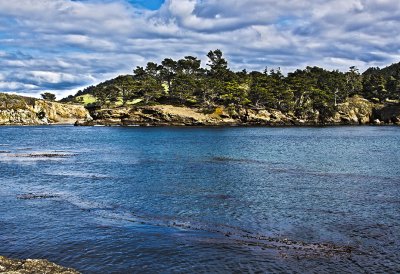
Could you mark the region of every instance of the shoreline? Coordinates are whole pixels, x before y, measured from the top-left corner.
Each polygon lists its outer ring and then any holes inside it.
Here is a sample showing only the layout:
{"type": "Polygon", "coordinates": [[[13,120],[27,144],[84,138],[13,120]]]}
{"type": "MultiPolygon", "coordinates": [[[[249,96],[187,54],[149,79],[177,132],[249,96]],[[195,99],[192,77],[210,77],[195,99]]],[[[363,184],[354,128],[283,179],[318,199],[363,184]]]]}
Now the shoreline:
{"type": "Polygon", "coordinates": [[[5,101],[0,109],[0,126],[22,126],[55,125],[96,126],[169,127],[314,127],[360,125],[400,125],[400,103],[375,104],[359,96],[348,98],[346,102],[339,104],[333,113],[325,113],[314,110],[302,114],[291,111],[285,112],[272,108],[242,107],[231,108],[220,105],[207,110],[199,106],[189,106],[173,104],[162,104],[134,106],[123,106],[103,108],[88,108],[83,105],[64,104],[59,102],[52,102],[41,100],[35,100],[31,102],[26,98],[18,97],[3,96],[5,101]]]}
{"type": "Polygon", "coordinates": [[[170,124],[104,124],[82,125],[76,125],[76,123],[51,123],[47,124],[4,124],[0,125],[0,128],[11,127],[55,127],[59,126],[72,127],[109,127],[138,128],[308,128],[349,127],[399,127],[400,124],[387,123],[377,124],[370,123],[364,124],[345,124],[347,123],[339,124],[294,124],[271,124],[267,125],[253,124],[218,124],[214,125],[210,124],[204,125],[192,124],[194,125],[170,124]]]}

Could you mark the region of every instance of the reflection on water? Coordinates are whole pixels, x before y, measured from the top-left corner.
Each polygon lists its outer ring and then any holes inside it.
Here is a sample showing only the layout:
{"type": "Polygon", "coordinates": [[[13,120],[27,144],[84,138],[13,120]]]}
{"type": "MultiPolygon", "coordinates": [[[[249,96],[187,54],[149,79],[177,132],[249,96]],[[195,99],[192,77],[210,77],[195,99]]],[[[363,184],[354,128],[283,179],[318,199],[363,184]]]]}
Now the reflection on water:
{"type": "Polygon", "coordinates": [[[15,257],[30,257],[45,258],[87,273],[156,272],[294,272],[395,272],[399,270],[400,186],[400,129],[396,127],[348,127],[326,128],[89,128],[61,127],[22,127],[0,127],[0,173],[0,200],[3,212],[0,217],[0,254],[15,257]]]}

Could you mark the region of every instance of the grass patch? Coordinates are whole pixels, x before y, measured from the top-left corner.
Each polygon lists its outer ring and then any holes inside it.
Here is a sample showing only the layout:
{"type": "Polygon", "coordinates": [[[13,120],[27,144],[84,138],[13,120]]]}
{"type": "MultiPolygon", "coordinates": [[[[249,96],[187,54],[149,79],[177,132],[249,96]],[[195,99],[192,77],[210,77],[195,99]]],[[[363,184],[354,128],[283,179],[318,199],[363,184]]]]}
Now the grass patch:
{"type": "Polygon", "coordinates": [[[76,101],[79,102],[83,103],[85,105],[91,104],[96,102],[97,101],[96,97],[92,96],[94,95],[89,94],[86,94],[76,97],[76,101]]]}

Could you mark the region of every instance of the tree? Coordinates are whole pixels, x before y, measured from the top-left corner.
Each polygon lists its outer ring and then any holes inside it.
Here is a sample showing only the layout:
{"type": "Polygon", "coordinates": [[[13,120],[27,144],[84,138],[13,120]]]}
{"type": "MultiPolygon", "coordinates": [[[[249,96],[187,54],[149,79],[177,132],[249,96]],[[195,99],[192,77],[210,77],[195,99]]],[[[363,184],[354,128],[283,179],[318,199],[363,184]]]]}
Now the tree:
{"type": "Polygon", "coordinates": [[[119,95],[122,99],[122,105],[126,105],[127,102],[132,99],[137,95],[135,88],[136,87],[136,83],[133,76],[129,75],[124,75],[126,76],[120,76],[116,78],[115,79],[115,84],[114,82],[115,87],[118,91],[119,95]]]}
{"type": "Polygon", "coordinates": [[[388,80],[386,84],[386,88],[388,92],[388,97],[391,99],[395,99],[400,100],[400,79],[396,79],[395,77],[391,76],[389,80],[388,80]]]}
{"type": "Polygon", "coordinates": [[[311,78],[309,74],[309,70],[297,70],[293,73],[289,73],[286,79],[289,88],[293,94],[293,104],[296,116],[302,116],[306,114],[306,113],[310,111],[309,103],[309,99],[311,91],[316,87],[316,83],[315,79],[311,78]]]}
{"type": "Polygon", "coordinates": [[[133,77],[135,81],[135,85],[134,90],[139,94],[143,96],[145,103],[149,103],[150,102],[155,101],[161,97],[165,91],[162,85],[162,81],[160,77],[160,72],[162,68],[154,63],[148,63],[148,64],[145,70],[143,67],[137,67],[134,71],[134,75],[133,77]]]}
{"type": "Polygon", "coordinates": [[[388,93],[385,87],[386,87],[386,81],[383,75],[379,74],[372,74],[364,76],[363,83],[364,90],[363,95],[368,99],[379,99],[377,100],[382,101],[384,100],[388,97],[388,93]]]}
{"type": "Polygon", "coordinates": [[[326,124],[327,119],[333,116],[335,112],[335,106],[331,103],[332,101],[332,94],[330,94],[324,91],[317,88],[312,88],[310,92],[309,97],[311,101],[311,105],[313,110],[318,111],[318,119],[322,124],[326,124]]]}
{"type": "Polygon", "coordinates": [[[203,76],[204,72],[201,68],[201,60],[191,56],[187,56],[182,59],[178,60],[175,65],[175,69],[174,76],[172,83],[170,86],[170,90],[169,94],[171,98],[176,99],[181,103],[184,104],[189,100],[192,101],[191,99],[199,92],[200,81],[203,76]]]}
{"type": "Polygon", "coordinates": [[[222,101],[225,106],[229,106],[232,108],[239,109],[247,105],[250,101],[248,98],[246,88],[237,81],[231,81],[226,83],[224,90],[225,91],[221,98],[222,101]]]}
{"type": "Polygon", "coordinates": [[[228,64],[226,60],[222,57],[223,54],[221,50],[217,49],[218,50],[210,51],[208,52],[207,56],[209,59],[209,63],[207,64],[210,68],[212,73],[213,72],[219,72],[228,70],[228,64]]]}
{"type": "Polygon", "coordinates": [[[101,106],[106,105],[109,107],[112,102],[116,103],[119,94],[119,90],[114,86],[112,85],[108,85],[102,84],[104,85],[99,85],[94,91],[94,95],[97,99],[97,101],[101,106]]]}
{"type": "Polygon", "coordinates": [[[257,107],[269,107],[273,104],[275,104],[275,99],[271,91],[270,86],[270,78],[267,71],[263,73],[255,72],[251,73],[252,78],[249,93],[249,98],[252,103],[257,107]]]}
{"type": "Polygon", "coordinates": [[[269,75],[270,81],[270,88],[272,95],[274,99],[274,104],[272,104],[272,107],[276,108],[284,112],[287,112],[293,109],[293,94],[291,90],[289,89],[284,76],[279,69],[276,70],[271,70],[269,75]]]}
{"type": "Polygon", "coordinates": [[[162,80],[166,82],[168,87],[168,92],[172,92],[172,82],[176,74],[177,66],[177,62],[172,59],[168,58],[167,58],[162,61],[162,63],[161,76],[162,80]]]}
{"type": "Polygon", "coordinates": [[[360,74],[358,69],[354,66],[351,66],[346,74],[346,87],[348,91],[346,95],[348,95],[345,97],[351,96],[356,94],[360,94],[363,89],[362,80],[362,78],[360,74]]]}
{"type": "Polygon", "coordinates": [[[41,97],[45,100],[51,101],[55,101],[56,99],[56,95],[52,93],[48,92],[44,92],[46,93],[41,94],[41,97]]]}
{"type": "Polygon", "coordinates": [[[230,97],[231,91],[231,87],[230,83],[237,82],[237,75],[228,69],[228,63],[223,57],[222,50],[216,49],[218,50],[211,51],[207,54],[208,60],[207,66],[209,67],[206,78],[207,79],[205,93],[203,96],[203,102],[206,106],[210,106],[213,104],[219,104],[227,102],[226,98],[230,97]]]}

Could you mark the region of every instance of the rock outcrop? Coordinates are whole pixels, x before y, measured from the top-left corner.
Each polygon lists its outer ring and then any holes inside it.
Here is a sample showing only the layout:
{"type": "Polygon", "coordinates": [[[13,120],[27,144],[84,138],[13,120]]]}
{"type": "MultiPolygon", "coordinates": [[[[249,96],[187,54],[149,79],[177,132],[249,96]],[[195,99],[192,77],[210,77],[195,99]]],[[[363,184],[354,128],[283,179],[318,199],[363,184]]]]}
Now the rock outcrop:
{"type": "Polygon", "coordinates": [[[191,108],[179,106],[165,105],[157,105],[153,106],[147,106],[130,108],[124,107],[109,109],[96,110],[91,112],[91,119],[77,122],[76,125],[92,126],[99,125],[113,126],[117,125],[128,126],[134,125],[139,126],[281,126],[304,125],[318,125],[317,121],[308,121],[297,118],[291,113],[285,114],[278,110],[274,109],[258,109],[244,108],[234,111],[225,109],[224,107],[217,107],[213,113],[206,113],[202,110],[198,108],[191,108]]]}
{"type": "Polygon", "coordinates": [[[375,113],[380,112],[378,111],[384,107],[380,104],[375,104],[359,96],[355,96],[350,98],[344,103],[338,105],[337,111],[334,117],[331,122],[334,124],[367,124],[372,123],[374,119],[375,113]]]}
{"type": "Polygon", "coordinates": [[[73,124],[79,119],[84,120],[88,119],[90,116],[88,111],[84,107],[80,105],[64,104],[56,102],[51,102],[38,99],[6,94],[0,94],[0,125],[35,125],[58,124],[73,124]]]}
{"type": "Polygon", "coordinates": [[[375,112],[373,117],[381,123],[391,124],[389,123],[400,125],[400,104],[389,104],[376,111],[375,112]]]}
{"type": "Polygon", "coordinates": [[[9,259],[0,255],[0,273],[19,274],[34,274],[38,273],[59,274],[77,274],[80,273],[70,268],[65,268],[61,266],[57,265],[46,260],[32,259],[20,260],[9,259]]]}
{"type": "Polygon", "coordinates": [[[93,110],[89,119],[77,122],[76,125],[84,125],[89,126],[100,125],[113,126],[117,125],[126,126],[229,126],[295,126],[340,125],[389,124],[400,124],[400,106],[385,106],[382,104],[374,104],[363,98],[356,96],[349,98],[347,102],[338,105],[337,111],[333,117],[327,119],[322,123],[317,110],[308,118],[301,118],[297,117],[292,113],[284,113],[275,109],[266,109],[244,108],[233,110],[229,110],[222,107],[218,107],[211,113],[206,113],[202,110],[198,108],[191,108],[179,106],[165,105],[146,106],[136,107],[123,107],[108,109],[93,110]]]}
{"type": "Polygon", "coordinates": [[[76,125],[122,125],[127,126],[131,125],[144,126],[224,126],[247,125],[293,125],[296,121],[294,117],[289,117],[276,110],[264,110],[243,109],[239,111],[241,113],[230,113],[222,107],[218,107],[213,113],[203,113],[200,109],[168,105],[157,105],[150,106],[131,108],[102,109],[91,112],[92,119],[76,123],[76,125]]]}

